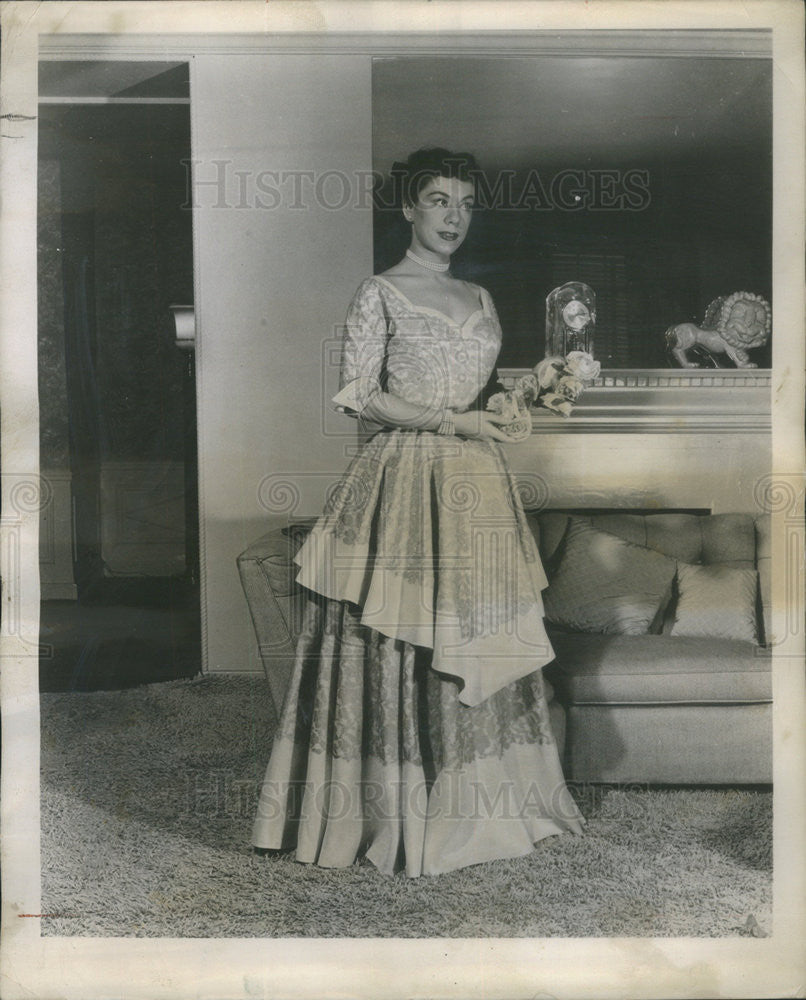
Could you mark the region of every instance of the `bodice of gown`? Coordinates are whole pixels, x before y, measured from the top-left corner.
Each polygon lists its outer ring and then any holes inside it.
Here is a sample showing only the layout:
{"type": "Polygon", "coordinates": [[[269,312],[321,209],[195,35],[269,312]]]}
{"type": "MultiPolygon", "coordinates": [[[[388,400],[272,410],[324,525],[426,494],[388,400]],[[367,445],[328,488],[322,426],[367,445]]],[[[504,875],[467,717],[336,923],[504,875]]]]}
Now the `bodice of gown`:
{"type": "Polygon", "coordinates": [[[492,300],[484,289],[479,288],[479,307],[460,324],[437,309],[415,305],[387,279],[376,276],[362,281],[348,310],[341,360],[340,391],[333,401],[338,409],[360,411],[367,398],[378,386],[411,403],[463,411],[470,406],[489,379],[501,346],[501,330],[492,300]]]}

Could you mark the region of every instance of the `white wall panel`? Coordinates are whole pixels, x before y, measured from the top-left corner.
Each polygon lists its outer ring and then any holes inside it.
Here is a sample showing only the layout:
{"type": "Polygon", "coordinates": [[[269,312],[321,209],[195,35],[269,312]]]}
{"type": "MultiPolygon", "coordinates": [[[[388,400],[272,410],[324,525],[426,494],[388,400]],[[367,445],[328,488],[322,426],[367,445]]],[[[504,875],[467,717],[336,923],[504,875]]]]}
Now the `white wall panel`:
{"type": "Polygon", "coordinates": [[[338,179],[317,194],[315,181],[327,171],[339,171],[349,178],[371,169],[371,87],[368,55],[266,54],[204,54],[193,59],[191,86],[194,215],[197,294],[198,410],[202,536],[203,627],[206,633],[206,665],[209,671],[259,669],[254,636],[234,559],[252,540],[289,516],[316,514],[321,508],[326,485],[346,466],[345,443],[353,440],[354,426],[347,417],[323,420],[323,395],[335,393],[337,372],[331,368],[323,391],[322,355],[324,343],[335,336],[357,284],[373,270],[371,204],[327,208],[339,200],[338,179]],[[290,480],[300,499],[293,511],[279,501],[280,488],[269,511],[260,500],[262,482],[268,475],[290,480]],[[291,179],[281,186],[281,199],[264,192],[274,181],[264,174],[258,191],[258,175],[264,171],[307,172],[299,199],[291,179]],[[221,188],[201,182],[223,181],[221,188]]]}

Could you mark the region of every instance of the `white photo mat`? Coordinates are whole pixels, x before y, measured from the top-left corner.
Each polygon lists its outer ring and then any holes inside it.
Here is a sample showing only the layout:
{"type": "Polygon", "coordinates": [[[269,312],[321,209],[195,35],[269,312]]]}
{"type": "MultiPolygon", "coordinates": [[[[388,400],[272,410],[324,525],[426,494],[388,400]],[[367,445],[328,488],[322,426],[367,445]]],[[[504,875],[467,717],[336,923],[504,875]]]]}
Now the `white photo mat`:
{"type": "Polygon", "coordinates": [[[2,126],[0,250],[0,400],[2,404],[3,521],[2,525],[3,655],[1,685],[3,730],[2,819],[2,938],[0,992],[6,998],[182,997],[614,997],[750,997],[805,994],[806,872],[804,865],[805,744],[803,570],[795,554],[802,553],[804,350],[803,316],[804,156],[803,12],[798,2],[591,2],[400,2],[244,3],[236,2],[142,3],[8,3],[2,8],[2,126]],[[126,58],[126,41],[136,53],[144,35],[163,41],[165,52],[192,52],[192,36],[259,36],[272,32],[317,37],[347,33],[483,32],[501,30],[713,30],[770,28],[773,36],[774,310],[772,401],[772,481],[793,500],[773,512],[775,612],[780,640],[774,651],[774,931],[769,938],[388,940],[272,939],[113,939],[41,937],[40,933],[39,712],[36,653],[39,627],[38,501],[30,486],[38,472],[36,201],[37,149],[37,66],[40,35],[90,36],[102,50],[105,35],[114,40],[116,58],[126,58]]]}

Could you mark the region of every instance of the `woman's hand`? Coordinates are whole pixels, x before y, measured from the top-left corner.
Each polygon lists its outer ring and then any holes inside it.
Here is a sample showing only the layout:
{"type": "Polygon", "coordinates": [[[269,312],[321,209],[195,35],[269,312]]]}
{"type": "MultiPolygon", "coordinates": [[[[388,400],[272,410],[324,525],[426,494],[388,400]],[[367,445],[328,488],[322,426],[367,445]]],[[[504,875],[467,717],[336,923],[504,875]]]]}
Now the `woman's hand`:
{"type": "Polygon", "coordinates": [[[510,419],[485,411],[469,411],[462,413],[455,413],[454,418],[455,434],[470,438],[489,438],[502,442],[509,442],[513,439],[500,428],[508,423],[510,419]]]}

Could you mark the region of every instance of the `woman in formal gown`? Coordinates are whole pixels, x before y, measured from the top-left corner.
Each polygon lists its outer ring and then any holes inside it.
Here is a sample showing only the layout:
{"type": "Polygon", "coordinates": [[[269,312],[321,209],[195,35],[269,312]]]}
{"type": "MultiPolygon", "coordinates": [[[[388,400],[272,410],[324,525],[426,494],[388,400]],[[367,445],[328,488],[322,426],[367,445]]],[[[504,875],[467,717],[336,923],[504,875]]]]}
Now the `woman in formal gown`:
{"type": "Polygon", "coordinates": [[[543,622],[542,590],[548,583],[501,445],[511,439],[502,417],[472,407],[493,371],[502,336],[493,301],[482,287],[450,276],[450,260],[466,236],[473,211],[475,163],[470,155],[429,148],[409,156],[404,174],[403,213],[411,228],[411,245],[400,263],[360,283],[347,313],[336,407],[358,418],[365,441],[328,500],[325,510],[296,556],[305,604],[295,663],[260,797],[252,841],[258,849],[294,849],[296,860],[326,867],[346,867],[365,857],[384,873],[435,874],[482,862],[525,855],[545,836],[581,831],[584,822],[564,782],[548,712],[541,669],[554,658],[543,622]]]}

